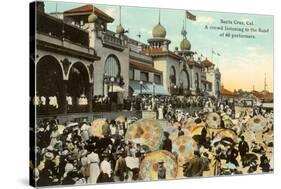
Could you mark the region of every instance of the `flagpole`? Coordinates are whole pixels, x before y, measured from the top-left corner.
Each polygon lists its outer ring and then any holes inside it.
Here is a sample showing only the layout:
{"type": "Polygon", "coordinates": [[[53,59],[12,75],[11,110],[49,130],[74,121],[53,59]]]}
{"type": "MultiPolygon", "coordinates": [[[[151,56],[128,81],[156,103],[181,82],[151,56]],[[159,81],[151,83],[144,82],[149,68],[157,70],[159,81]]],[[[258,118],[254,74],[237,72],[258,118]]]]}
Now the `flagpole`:
{"type": "Polygon", "coordinates": [[[58,2],[56,2],[56,16],[58,19],[58,2]]]}

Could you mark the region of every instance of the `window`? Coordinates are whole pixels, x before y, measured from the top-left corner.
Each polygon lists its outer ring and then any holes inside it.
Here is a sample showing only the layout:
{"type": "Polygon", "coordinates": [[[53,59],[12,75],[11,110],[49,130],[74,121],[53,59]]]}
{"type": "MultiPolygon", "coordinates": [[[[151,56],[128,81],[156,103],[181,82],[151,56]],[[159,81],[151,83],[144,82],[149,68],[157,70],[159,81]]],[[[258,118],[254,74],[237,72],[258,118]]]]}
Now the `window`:
{"type": "Polygon", "coordinates": [[[196,73],[196,78],[195,83],[196,89],[199,89],[200,85],[199,84],[200,80],[199,79],[199,75],[200,74],[196,73]]]}
{"type": "Polygon", "coordinates": [[[149,74],[146,72],[141,72],[140,75],[140,80],[142,81],[146,81],[146,83],[149,79],[147,78],[149,78],[149,74]]]}
{"type": "Polygon", "coordinates": [[[129,78],[130,80],[134,80],[134,69],[131,69],[130,67],[129,72],[129,78]]]}
{"type": "Polygon", "coordinates": [[[181,86],[185,89],[189,89],[190,88],[189,75],[187,71],[186,70],[182,70],[180,74],[180,82],[181,86]]]}
{"type": "Polygon", "coordinates": [[[172,85],[176,85],[176,71],[174,66],[171,66],[170,69],[170,84],[172,85]]]}
{"type": "Polygon", "coordinates": [[[161,84],[161,76],[157,74],[154,74],[154,83],[159,84],[161,84]]]}
{"type": "Polygon", "coordinates": [[[118,77],[120,74],[120,65],[118,60],[115,56],[111,55],[106,59],[105,66],[105,74],[106,72],[107,76],[114,77],[118,77]]]}

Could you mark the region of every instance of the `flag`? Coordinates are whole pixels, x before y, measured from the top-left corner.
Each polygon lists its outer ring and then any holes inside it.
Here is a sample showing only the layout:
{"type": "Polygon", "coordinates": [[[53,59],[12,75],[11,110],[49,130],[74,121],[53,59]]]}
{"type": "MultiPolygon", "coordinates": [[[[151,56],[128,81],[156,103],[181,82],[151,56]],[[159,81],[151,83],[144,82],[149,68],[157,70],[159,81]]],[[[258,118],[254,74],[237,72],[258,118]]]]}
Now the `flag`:
{"type": "Polygon", "coordinates": [[[192,21],[196,21],[196,16],[192,14],[188,11],[186,9],[186,18],[192,20],[192,21]]]}
{"type": "Polygon", "coordinates": [[[217,53],[213,50],[212,49],[212,54],[216,54],[217,53]]]}
{"type": "Polygon", "coordinates": [[[218,52],[217,55],[217,56],[221,56],[218,52]]]}
{"type": "Polygon", "coordinates": [[[201,53],[201,57],[204,57],[203,53],[202,55],[201,53]]]}

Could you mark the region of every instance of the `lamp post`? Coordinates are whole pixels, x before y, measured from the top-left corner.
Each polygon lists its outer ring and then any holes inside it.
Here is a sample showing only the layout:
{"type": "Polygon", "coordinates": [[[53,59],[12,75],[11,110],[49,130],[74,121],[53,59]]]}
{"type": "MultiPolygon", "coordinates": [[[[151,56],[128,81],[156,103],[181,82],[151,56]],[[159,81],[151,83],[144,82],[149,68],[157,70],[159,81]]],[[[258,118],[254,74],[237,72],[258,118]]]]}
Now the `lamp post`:
{"type": "Polygon", "coordinates": [[[111,77],[110,79],[112,87],[112,91],[111,91],[113,94],[113,87],[114,81],[114,77],[111,77]]]}
{"type": "Polygon", "coordinates": [[[153,81],[153,97],[155,97],[155,85],[156,85],[153,81]]]}
{"type": "MultiPolygon", "coordinates": [[[[106,72],[104,73],[104,77],[103,77],[103,96],[105,96],[105,94],[106,92],[105,92],[105,85],[107,83],[107,73],[106,72]]],[[[106,87],[108,87],[106,86],[106,87]]],[[[107,89],[107,88],[106,89],[107,89]]]]}
{"type": "MultiPolygon", "coordinates": [[[[140,97],[142,94],[142,89],[143,81],[141,81],[139,82],[140,86],[140,97]]],[[[142,101],[141,100],[140,104],[140,108],[141,112],[143,109],[142,105],[143,106],[142,101]]]]}
{"type": "Polygon", "coordinates": [[[139,82],[140,86],[140,95],[142,95],[142,89],[143,81],[141,81],[139,82]]]}
{"type": "MultiPolygon", "coordinates": [[[[110,83],[111,84],[111,88],[110,99],[111,105],[113,101],[113,87],[114,81],[114,77],[110,77],[109,81],[110,80],[109,84],[110,83]]],[[[112,107],[111,106],[111,108],[112,108],[112,107]]]]}
{"type": "Polygon", "coordinates": [[[174,85],[174,89],[176,96],[177,94],[177,87],[178,86],[174,85]]]}

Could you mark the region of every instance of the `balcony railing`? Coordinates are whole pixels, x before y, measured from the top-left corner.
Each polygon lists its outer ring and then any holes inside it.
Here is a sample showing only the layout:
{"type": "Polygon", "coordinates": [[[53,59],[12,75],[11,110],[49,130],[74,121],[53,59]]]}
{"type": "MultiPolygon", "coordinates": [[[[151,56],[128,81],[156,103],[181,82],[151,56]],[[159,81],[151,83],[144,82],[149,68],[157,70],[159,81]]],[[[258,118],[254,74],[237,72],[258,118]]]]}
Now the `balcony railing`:
{"type": "Polygon", "coordinates": [[[53,36],[61,40],[65,39],[70,41],[76,44],[79,44],[86,47],[89,47],[89,36],[88,32],[77,27],[65,23],[61,20],[43,13],[38,12],[37,17],[37,32],[43,33],[49,35],[49,36],[53,36]]]}
{"type": "Polygon", "coordinates": [[[102,36],[102,41],[103,45],[111,47],[121,51],[124,50],[125,46],[124,44],[124,40],[120,39],[121,38],[116,37],[109,33],[103,33],[102,36]]]}

